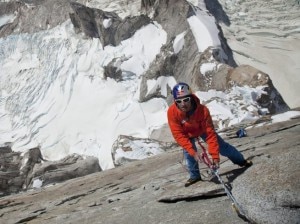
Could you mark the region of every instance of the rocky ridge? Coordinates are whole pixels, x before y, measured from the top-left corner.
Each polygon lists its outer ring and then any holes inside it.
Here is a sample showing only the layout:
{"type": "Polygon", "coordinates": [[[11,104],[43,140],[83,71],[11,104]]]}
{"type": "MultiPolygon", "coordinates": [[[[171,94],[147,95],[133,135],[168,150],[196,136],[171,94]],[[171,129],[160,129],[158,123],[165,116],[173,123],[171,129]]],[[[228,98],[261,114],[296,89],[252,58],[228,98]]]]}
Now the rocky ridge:
{"type": "Polygon", "coordinates": [[[205,0],[206,5],[208,10],[216,19],[222,30],[228,44],[232,50],[237,65],[241,65],[245,64],[250,65],[268,74],[279,91],[287,103],[292,108],[299,107],[300,103],[298,98],[292,97],[298,92],[297,88],[300,82],[298,74],[299,68],[300,32],[299,30],[300,22],[299,16],[300,4],[298,0],[288,0],[284,1],[278,0],[254,1],[234,0],[230,1],[224,0],[205,0]]]}

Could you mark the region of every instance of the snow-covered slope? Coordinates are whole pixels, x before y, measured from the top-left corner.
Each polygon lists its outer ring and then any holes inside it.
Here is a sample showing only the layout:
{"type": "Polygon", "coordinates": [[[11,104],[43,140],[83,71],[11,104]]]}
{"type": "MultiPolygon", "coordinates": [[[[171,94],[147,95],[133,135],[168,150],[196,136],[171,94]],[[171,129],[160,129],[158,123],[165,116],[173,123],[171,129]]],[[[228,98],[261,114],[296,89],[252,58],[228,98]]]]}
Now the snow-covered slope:
{"type": "Polygon", "coordinates": [[[267,0],[263,1],[257,0],[252,1],[236,0],[220,0],[218,5],[215,1],[206,0],[210,12],[217,17],[227,39],[229,45],[233,51],[235,59],[238,64],[249,64],[269,74],[274,84],[285,100],[291,108],[300,107],[300,98],[294,96],[299,94],[298,88],[300,84],[300,78],[299,74],[300,68],[299,62],[300,42],[300,5],[298,0],[267,0]]]}
{"type": "Polygon", "coordinates": [[[103,168],[112,168],[112,163],[110,152],[112,144],[119,134],[136,135],[147,137],[152,127],[158,126],[166,122],[164,112],[167,106],[163,99],[154,100],[139,105],[137,95],[139,77],[153,59],[166,39],[166,34],[158,25],[150,24],[140,30],[130,39],[123,41],[121,45],[116,47],[108,46],[103,49],[99,39],[82,40],[74,32],[70,21],[66,21],[62,26],[30,35],[26,34],[11,36],[1,40],[0,68],[1,74],[1,100],[5,115],[9,111],[14,114],[11,115],[13,132],[10,139],[7,139],[7,130],[2,130],[6,135],[1,135],[1,142],[8,141],[14,142],[13,150],[23,150],[37,145],[41,146],[45,157],[51,159],[58,159],[70,153],[77,153],[91,155],[98,157],[103,168]],[[121,68],[134,74],[125,81],[118,83],[112,79],[103,80],[103,67],[114,58],[118,58],[123,56],[131,58],[122,64],[121,68]]]}

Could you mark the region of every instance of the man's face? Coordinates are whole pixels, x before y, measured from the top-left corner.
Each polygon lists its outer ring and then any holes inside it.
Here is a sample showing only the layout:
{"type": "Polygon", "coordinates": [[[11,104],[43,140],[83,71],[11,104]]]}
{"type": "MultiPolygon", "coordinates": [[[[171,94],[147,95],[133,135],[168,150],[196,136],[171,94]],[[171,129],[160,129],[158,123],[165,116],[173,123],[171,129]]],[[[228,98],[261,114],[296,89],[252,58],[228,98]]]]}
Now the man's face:
{"type": "Polygon", "coordinates": [[[175,102],[180,110],[184,112],[189,112],[191,109],[191,97],[189,96],[187,97],[182,97],[175,100],[175,102]]]}

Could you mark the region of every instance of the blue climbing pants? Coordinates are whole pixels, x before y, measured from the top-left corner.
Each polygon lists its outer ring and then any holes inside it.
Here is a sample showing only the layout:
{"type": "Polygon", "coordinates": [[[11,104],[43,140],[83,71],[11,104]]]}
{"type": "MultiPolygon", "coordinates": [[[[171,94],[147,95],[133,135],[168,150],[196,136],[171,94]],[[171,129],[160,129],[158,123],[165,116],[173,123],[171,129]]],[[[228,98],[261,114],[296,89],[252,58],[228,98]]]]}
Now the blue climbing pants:
{"type": "MultiPolygon", "coordinates": [[[[242,154],[233,146],[226,142],[218,135],[217,135],[219,146],[220,153],[221,155],[229,158],[234,164],[238,164],[239,165],[243,164],[245,160],[242,154]]],[[[189,169],[190,178],[195,179],[200,177],[199,167],[197,161],[193,158],[195,157],[190,156],[186,150],[183,150],[185,159],[186,159],[187,165],[188,171],[189,169]]],[[[193,145],[194,150],[197,151],[196,140],[195,138],[191,139],[191,141],[193,145]]],[[[206,140],[206,136],[204,135],[200,137],[205,141],[206,140]]]]}

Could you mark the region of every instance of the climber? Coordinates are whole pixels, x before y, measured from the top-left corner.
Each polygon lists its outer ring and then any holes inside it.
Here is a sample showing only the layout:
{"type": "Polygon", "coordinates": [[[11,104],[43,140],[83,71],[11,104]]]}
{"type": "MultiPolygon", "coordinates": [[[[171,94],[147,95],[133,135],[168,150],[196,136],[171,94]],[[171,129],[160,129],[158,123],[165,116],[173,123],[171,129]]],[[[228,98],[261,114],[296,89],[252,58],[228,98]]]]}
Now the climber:
{"type": "Polygon", "coordinates": [[[169,126],[173,136],[176,141],[183,149],[185,159],[186,159],[190,177],[185,184],[185,188],[201,180],[201,176],[199,170],[198,163],[201,159],[196,146],[196,138],[201,137],[208,145],[208,151],[211,156],[214,166],[219,167],[219,162],[220,160],[219,153],[223,156],[228,157],[233,163],[243,167],[248,167],[252,165],[252,161],[244,159],[243,155],[233,146],[223,140],[215,131],[210,113],[207,107],[201,104],[199,98],[194,94],[192,92],[188,84],[184,83],[179,83],[173,87],[172,94],[174,99],[174,103],[169,108],[167,113],[169,126]]]}

